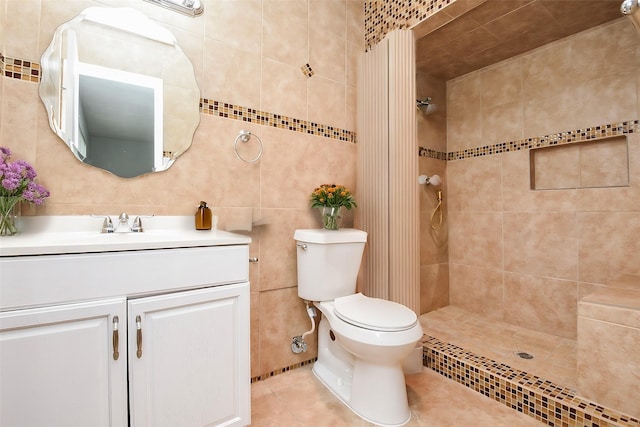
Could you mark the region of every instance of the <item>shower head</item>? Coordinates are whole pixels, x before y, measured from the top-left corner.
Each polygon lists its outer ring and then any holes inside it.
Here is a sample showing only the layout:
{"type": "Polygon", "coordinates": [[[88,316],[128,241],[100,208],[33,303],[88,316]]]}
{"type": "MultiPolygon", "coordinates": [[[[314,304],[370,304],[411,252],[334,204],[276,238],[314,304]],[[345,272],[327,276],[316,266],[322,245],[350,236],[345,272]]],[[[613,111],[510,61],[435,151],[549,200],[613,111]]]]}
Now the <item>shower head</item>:
{"type": "Polygon", "coordinates": [[[426,97],[425,99],[421,100],[417,99],[417,109],[423,112],[423,114],[428,115],[432,113],[436,110],[436,105],[431,102],[432,98],[430,97],[426,97]]]}
{"type": "Polygon", "coordinates": [[[622,14],[628,16],[632,22],[638,32],[640,33],[640,0],[625,0],[621,5],[620,9],[621,9],[622,14]]]}

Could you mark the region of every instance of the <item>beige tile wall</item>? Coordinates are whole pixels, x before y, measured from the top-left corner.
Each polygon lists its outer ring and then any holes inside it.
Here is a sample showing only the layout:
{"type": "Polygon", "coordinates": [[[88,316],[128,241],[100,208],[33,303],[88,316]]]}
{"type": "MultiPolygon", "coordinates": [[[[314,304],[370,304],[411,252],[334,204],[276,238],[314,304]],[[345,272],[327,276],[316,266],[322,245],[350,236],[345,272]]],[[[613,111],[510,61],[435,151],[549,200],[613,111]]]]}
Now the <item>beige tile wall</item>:
{"type": "MultiPolygon", "coordinates": [[[[257,207],[270,223],[249,233],[253,240],[250,252],[261,260],[250,268],[252,304],[252,376],[262,375],[312,358],[317,354],[313,344],[306,354],[294,355],[290,349],[290,339],[311,327],[302,300],[297,298],[295,252],[292,238],[295,228],[320,227],[319,221],[308,205],[308,195],[317,185],[331,181],[355,188],[356,145],[352,143],[203,114],[191,148],[166,172],[126,180],[79,163],[49,129],[45,111],[39,100],[37,84],[4,77],[0,81],[0,145],[11,147],[16,157],[32,162],[52,195],[44,207],[25,213],[38,215],[130,212],[178,215],[192,215],[199,200],[207,200],[220,216],[220,227],[224,229],[231,218],[257,207]],[[265,145],[261,161],[249,165],[238,160],[233,153],[233,140],[242,128],[257,134],[265,145]]],[[[201,18],[189,18],[140,0],[67,0],[60,2],[45,0],[0,0],[0,26],[6,37],[1,39],[0,52],[7,56],[38,62],[56,27],[89,6],[123,6],[135,8],[170,29],[194,66],[202,97],[355,132],[355,66],[358,54],[364,51],[364,19],[363,2],[351,0],[204,0],[205,12],[201,18]],[[309,78],[300,69],[308,63],[315,73],[309,78]]]]}
{"type": "Polygon", "coordinates": [[[640,417],[640,408],[637,397],[640,392],[640,356],[636,350],[640,344],[640,316],[637,312],[640,308],[640,276],[628,275],[607,289],[593,293],[579,303],[578,308],[577,377],[577,390],[581,395],[607,406],[618,409],[636,418],[640,417]],[[598,342],[599,346],[594,346],[593,342],[598,342]],[[613,382],[617,387],[610,387],[613,382]]]}
{"type": "MultiPolygon", "coordinates": [[[[419,187],[420,199],[420,213],[419,217],[420,231],[420,312],[425,313],[449,305],[449,278],[448,233],[449,225],[447,200],[445,195],[442,206],[443,218],[442,225],[436,230],[430,228],[431,216],[437,204],[436,191],[441,190],[446,196],[446,187],[444,184],[438,188],[424,185],[419,187]]],[[[419,157],[418,167],[420,174],[431,175],[437,174],[446,180],[446,161],[423,157],[419,157]]],[[[438,214],[433,219],[433,224],[438,225],[438,214]]]]}
{"type": "MultiPolygon", "coordinates": [[[[628,137],[630,187],[553,190],[531,190],[529,179],[529,151],[523,150],[447,162],[449,225],[450,303],[496,319],[569,338],[576,338],[577,299],[604,285],[619,273],[640,274],[640,134],[630,133],[628,137]]],[[[600,125],[638,119],[640,115],[640,38],[630,22],[622,18],[448,82],[448,152],[461,150],[600,125]]],[[[566,163],[560,161],[557,180],[566,179],[566,163]]],[[[604,160],[609,164],[618,161],[613,158],[604,160]]]]}
{"type": "MultiPolygon", "coordinates": [[[[4,47],[6,34],[5,30],[6,24],[6,7],[0,7],[0,23],[3,25],[0,25],[0,47],[4,47]]],[[[2,63],[0,71],[3,73],[0,75],[4,75],[4,66],[2,63]]],[[[1,89],[2,91],[2,79],[0,79],[0,95],[2,94],[1,89]]],[[[5,0],[0,1],[0,6],[4,6],[5,0]]],[[[4,52],[4,49],[1,50],[4,52]]]]}
{"type": "MultiPolygon", "coordinates": [[[[444,197],[442,206],[443,216],[442,226],[435,230],[431,228],[431,216],[437,204],[436,192],[441,189],[446,196],[446,161],[426,156],[419,156],[418,173],[430,176],[437,174],[443,179],[443,186],[437,187],[424,185],[419,187],[420,203],[420,312],[424,313],[449,305],[448,232],[448,216],[447,212],[448,198],[444,197]]],[[[431,98],[436,108],[434,112],[426,115],[420,111],[416,111],[417,133],[417,144],[420,149],[428,149],[440,153],[446,153],[447,136],[446,132],[447,110],[446,83],[441,80],[419,72],[416,77],[417,99],[431,98]]],[[[437,226],[439,222],[439,212],[433,217],[433,224],[437,226]]]]}

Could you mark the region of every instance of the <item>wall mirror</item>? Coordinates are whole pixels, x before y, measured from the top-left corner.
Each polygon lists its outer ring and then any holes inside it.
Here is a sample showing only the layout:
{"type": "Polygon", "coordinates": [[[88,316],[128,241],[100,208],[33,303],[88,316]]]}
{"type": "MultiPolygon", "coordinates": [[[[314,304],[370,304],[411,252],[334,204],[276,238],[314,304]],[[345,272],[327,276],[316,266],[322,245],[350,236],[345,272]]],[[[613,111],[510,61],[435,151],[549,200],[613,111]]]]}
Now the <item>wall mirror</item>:
{"type": "Polygon", "coordinates": [[[46,109],[51,128],[67,145],[76,157],[84,163],[104,169],[120,177],[135,177],[146,173],[166,170],[190,147],[194,132],[200,121],[199,106],[200,94],[192,65],[170,32],[134,9],[91,7],[57,29],[50,44],[41,57],[42,75],[39,92],[46,109]]]}

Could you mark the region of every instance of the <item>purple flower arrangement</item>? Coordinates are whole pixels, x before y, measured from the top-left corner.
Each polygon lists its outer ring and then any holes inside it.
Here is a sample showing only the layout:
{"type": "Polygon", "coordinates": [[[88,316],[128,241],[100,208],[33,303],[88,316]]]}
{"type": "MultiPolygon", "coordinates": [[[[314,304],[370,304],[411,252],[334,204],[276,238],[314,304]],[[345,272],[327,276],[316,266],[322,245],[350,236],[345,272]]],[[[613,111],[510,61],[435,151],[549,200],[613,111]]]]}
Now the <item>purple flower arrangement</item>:
{"type": "Polygon", "coordinates": [[[35,182],[37,174],[35,170],[28,162],[21,160],[9,161],[11,154],[10,148],[0,147],[0,235],[12,235],[16,233],[15,216],[12,212],[17,203],[25,201],[33,204],[40,205],[44,203],[44,199],[50,195],[49,191],[43,186],[35,182]]]}

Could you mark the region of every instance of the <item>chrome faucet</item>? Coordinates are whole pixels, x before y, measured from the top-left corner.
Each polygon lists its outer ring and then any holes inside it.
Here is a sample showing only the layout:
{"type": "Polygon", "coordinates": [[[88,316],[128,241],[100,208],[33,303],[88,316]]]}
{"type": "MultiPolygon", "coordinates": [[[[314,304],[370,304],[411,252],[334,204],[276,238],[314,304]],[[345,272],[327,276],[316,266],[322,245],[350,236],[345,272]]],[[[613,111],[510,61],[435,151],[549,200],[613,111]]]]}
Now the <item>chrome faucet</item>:
{"type": "Polygon", "coordinates": [[[93,217],[100,218],[104,218],[101,233],[121,233],[136,232],[140,233],[144,231],[142,224],[141,218],[149,218],[155,215],[140,215],[135,218],[131,227],[129,224],[129,215],[123,211],[118,217],[119,223],[115,228],[110,216],[102,215],[90,215],[93,217]]]}
{"type": "Polygon", "coordinates": [[[131,226],[129,224],[129,217],[127,213],[123,212],[119,215],[119,222],[117,226],[115,228],[114,232],[119,233],[127,232],[131,232],[132,230],[131,226]]]}

